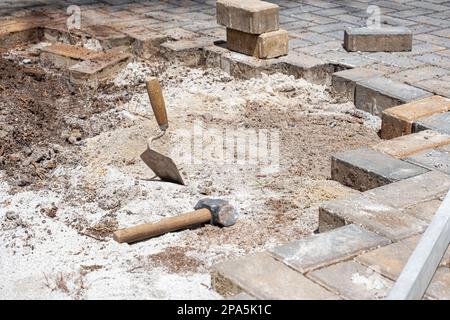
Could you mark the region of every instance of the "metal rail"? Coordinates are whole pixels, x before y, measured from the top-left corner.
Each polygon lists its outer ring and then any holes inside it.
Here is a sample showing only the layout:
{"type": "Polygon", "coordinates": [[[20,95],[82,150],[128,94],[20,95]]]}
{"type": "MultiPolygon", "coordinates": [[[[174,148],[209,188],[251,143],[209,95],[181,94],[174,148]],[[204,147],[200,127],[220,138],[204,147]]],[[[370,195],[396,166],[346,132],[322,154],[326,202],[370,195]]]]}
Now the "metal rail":
{"type": "Polygon", "coordinates": [[[387,300],[417,300],[422,298],[428,287],[450,243],[450,191],[449,191],[418,244],[389,294],[387,300]]]}

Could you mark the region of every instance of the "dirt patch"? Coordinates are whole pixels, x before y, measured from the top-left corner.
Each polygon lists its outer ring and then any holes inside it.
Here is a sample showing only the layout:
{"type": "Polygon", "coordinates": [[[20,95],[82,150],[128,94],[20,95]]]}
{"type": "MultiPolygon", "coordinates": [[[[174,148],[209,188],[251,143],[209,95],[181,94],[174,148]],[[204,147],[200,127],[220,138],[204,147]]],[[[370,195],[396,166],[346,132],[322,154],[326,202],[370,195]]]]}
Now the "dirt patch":
{"type": "Polygon", "coordinates": [[[16,181],[16,185],[23,187],[47,180],[49,174],[62,163],[76,163],[79,159],[76,155],[76,145],[86,138],[94,136],[98,134],[115,122],[110,116],[102,121],[91,121],[95,115],[104,114],[118,102],[98,98],[100,93],[107,94],[112,90],[110,85],[104,84],[94,90],[72,84],[66,74],[50,72],[37,65],[32,66],[22,65],[17,61],[9,59],[0,58],[0,89],[2,97],[0,104],[0,170],[4,170],[9,178],[16,181]],[[73,144],[73,150],[63,150],[73,144]]]}
{"type": "Polygon", "coordinates": [[[201,264],[200,261],[192,257],[189,257],[186,253],[193,249],[188,247],[168,247],[163,251],[159,253],[153,254],[148,257],[150,261],[154,266],[159,267],[166,268],[169,272],[173,273],[177,273],[196,272],[201,264]]]}

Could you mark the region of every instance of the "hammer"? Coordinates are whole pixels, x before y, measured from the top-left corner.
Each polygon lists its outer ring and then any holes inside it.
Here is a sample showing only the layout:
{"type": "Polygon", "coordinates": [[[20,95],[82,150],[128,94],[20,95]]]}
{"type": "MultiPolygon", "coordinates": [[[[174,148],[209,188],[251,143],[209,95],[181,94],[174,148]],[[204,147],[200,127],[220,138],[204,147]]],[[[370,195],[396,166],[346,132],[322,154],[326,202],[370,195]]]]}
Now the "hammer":
{"type": "Polygon", "coordinates": [[[120,243],[131,243],[158,236],[166,233],[191,227],[198,224],[209,223],[222,227],[228,227],[234,225],[237,219],[237,212],[227,201],[220,199],[206,198],[198,201],[194,208],[196,211],[185,213],[175,217],[165,218],[154,223],[150,223],[139,225],[133,227],[117,230],[113,235],[113,239],[120,243]]]}

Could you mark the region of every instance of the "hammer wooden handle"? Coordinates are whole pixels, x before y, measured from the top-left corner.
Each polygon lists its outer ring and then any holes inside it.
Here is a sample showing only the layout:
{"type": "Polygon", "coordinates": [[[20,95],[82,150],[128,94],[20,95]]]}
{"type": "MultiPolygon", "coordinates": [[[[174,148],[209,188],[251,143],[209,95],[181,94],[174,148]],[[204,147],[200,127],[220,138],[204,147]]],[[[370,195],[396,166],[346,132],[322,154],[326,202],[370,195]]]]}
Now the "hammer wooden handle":
{"type": "Polygon", "coordinates": [[[211,213],[208,209],[204,208],[174,217],[166,218],[154,223],[148,223],[116,231],[113,235],[114,240],[120,243],[126,242],[131,243],[157,236],[170,232],[190,227],[199,224],[206,223],[211,221],[211,213]]]}
{"type": "Polygon", "coordinates": [[[147,80],[146,86],[151,105],[157,122],[161,130],[165,131],[168,127],[168,121],[166,109],[161,87],[159,81],[156,77],[152,77],[147,80]]]}

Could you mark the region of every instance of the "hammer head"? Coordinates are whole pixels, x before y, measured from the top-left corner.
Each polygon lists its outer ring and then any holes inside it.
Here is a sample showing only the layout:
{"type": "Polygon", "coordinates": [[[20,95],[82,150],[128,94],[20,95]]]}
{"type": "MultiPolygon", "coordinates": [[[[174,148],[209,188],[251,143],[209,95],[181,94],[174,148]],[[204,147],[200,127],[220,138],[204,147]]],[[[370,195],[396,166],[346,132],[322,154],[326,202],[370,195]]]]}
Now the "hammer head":
{"type": "Polygon", "coordinates": [[[212,217],[211,224],[220,226],[224,227],[228,227],[234,225],[237,219],[237,211],[226,201],[221,199],[205,198],[198,201],[198,202],[194,208],[196,210],[206,208],[211,212],[212,217]]]}

